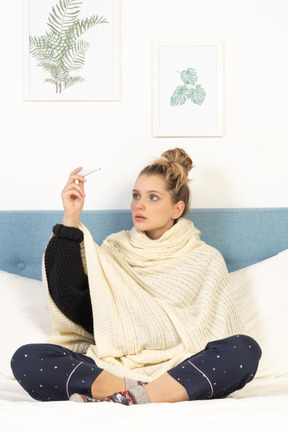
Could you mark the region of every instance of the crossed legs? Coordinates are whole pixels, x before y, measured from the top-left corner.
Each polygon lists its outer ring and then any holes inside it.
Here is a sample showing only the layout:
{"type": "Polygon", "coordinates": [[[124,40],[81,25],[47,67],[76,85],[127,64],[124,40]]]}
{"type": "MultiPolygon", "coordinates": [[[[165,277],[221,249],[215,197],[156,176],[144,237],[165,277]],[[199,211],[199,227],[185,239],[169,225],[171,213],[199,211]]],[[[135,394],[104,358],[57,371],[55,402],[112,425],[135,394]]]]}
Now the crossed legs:
{"type": "MultiPolygon", "coordinates": [[[[238,335],[208,343],[205,349],[184,361],[144,387],[150,402],[174,402],[200,399],[219,398],[225,397],[230,393],[243,387],[254,378],[261,355],[261,350],[258,344],[250,337],[243,335],[238,335]]],[[[46,344],[31,344],[19,348],[14,355],[11,362],[11,366],[15,377],[25,390],[35,399],[44,401],[67,400],[73,393],[77,393],[96,398],[104,398],[114,393],[126,391],[125,379],[117,377],[98,367],[92,359],[59,346],[46,344]]]]}

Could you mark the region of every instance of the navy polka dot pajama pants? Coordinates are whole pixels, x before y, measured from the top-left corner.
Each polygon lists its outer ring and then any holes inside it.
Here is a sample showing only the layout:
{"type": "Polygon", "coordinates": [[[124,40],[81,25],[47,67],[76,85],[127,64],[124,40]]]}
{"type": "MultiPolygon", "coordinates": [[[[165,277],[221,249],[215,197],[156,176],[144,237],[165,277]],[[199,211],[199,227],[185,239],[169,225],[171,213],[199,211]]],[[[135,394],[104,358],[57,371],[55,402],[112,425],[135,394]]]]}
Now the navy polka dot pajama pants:
{"type": "MultiPolygon", "coordinates": [[[[255,376],[261,355],[261,349],[255,340],[245,335],[236,335],[228,338],[210,342],[206,345],[205,349],[169,370],[168,374],[180,383],[186,390],[190,400],[198,400],[218,398],[224,398],[231,393],[244,387],[255,376]]],[[[11,367],[14,375],[18,382],[34,399],[42,401],[53,401],[68,400],[73,393],[78,393],[91,396],[91,386],[103,369],[99,368],[91,358],[74,352],[61,346],[49,344],[31,344],[23,346],[16,351],[11,361],[11,367]]]]}
{"type": "Polygon", "coordinates": [[[172,377],[185,387],[190,400],[200,400],[214,398],[224,398],[233,392],[242,388],[254,378],[262,354],[261,349],[255,340],[250,337],[243,335],[238,335],[211,342],[207,344],[204,350],[187,359],[168,372],[172,377]]]}
{"type": "Polygon", "coordinates": [[[68,400],[73,393],[78,393],[91,396],[91,387],[93,382],[103,370],[97,367],[93,359],[85,355],[79,354],[60,346],[51,344],[29,344],[21,347],[16,351],[11,361],[11,368],[15,377],[19,383],[29,394],[33,398],[40,401],[53,401],[68,400]]]}

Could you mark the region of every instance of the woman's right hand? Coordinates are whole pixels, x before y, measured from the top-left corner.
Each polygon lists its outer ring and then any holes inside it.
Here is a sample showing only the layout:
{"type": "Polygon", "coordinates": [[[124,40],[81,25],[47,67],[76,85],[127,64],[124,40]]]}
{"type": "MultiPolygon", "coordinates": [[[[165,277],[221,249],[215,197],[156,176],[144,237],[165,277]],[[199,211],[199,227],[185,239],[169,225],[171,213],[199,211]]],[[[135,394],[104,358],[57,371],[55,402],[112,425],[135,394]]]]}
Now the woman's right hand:
{"type": "Polygon", "coordinates": [[[82,210],[84,205],[86,193],[85,195],[84,184],[86,181],[85,177],[76,174],[81,171],[82,167],[79,167],[72,171],[66,184],[61,194],[62,201],[64,209],[63,225],[74,227],[77,227],[82,210]],[[75,182],[78,181],[78,184],[75,182]]]}

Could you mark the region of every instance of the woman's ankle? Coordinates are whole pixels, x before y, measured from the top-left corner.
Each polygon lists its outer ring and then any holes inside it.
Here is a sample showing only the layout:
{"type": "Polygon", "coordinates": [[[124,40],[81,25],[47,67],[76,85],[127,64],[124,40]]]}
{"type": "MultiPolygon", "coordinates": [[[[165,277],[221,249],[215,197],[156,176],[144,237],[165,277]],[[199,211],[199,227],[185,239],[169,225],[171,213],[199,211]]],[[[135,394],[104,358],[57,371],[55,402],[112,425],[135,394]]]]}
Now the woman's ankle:
{"type": "Polygon", "coordinates": [[[124,379],[118,377],[113,375],[106,371],[102,371],[93,383],[91,387],[91,391],[93,398],[102,398],[107,397],[117,392],[124,391],[126,387],[124,379]]]}
{"type": "Polygon", "coordinates": [[[167,373],[165,373],[159,377],[159,378],[145,386],[145,390],[150,402],[155,403],[171,403],[175,402],[188,401],[189,399],[188,395],[185,389],[181,384],[176,381],[167,373]]]}

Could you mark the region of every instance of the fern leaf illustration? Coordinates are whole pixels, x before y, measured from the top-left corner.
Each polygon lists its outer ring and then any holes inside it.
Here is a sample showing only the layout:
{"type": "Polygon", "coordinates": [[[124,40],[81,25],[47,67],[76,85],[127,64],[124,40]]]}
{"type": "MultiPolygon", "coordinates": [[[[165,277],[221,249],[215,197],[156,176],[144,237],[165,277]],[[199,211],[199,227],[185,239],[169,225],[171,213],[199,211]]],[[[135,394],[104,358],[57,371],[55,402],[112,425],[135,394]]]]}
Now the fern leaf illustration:
{"type": "Polygon", "coordinates": [[[78,17],[83,0],[58,0],[58,3],[53,7],[49,15],[47,24],[49,29],[44,36],[36,37],[30,36],[30,54],[39,61],[38,66],[40,66],[46,71],[50,73],[50,78],[45,80],[45,82],[52,83],[56,86],[56,92],[61,93],[63,89],[82,81],[82,77],[71,77],[70,72],[84,67],[85,56],[89,47],[89,43],[79,39],[83,34],[96,25],[100,24],[109,23],[106,19],[97,15],[93,15],[85,19],[79,20],[78,17]]]}
{"type": "Polygon", "coordinates": [[[70,87],[79,82],[83,82],[84,80],[84,78],[80,76],[76,76],[72,77],[69,77],[63,82],[64,86],[64,88],[66,88],[70,87]]]}
{"type": "Polygon", "coordinates": [[[38,37],[34,37],[30,36],[29,41],[29,48],[31,55],[35,57],[38,60],[50,59],[53,55],[53,47],[50,41],[44,36],[38,37]]]}
{"type": "Polygon", "coordinates": [[[105,18],[93,15],[89,18],[84,19],[82,20],[78,20],[70,26],[67,30],[67,40],[73,42],[75,41],[87,31],[95,25],[108,23],[108,22],[105,18]]]}
{"type": "Polygon", "coordinates": [[[90,45],[86,41],[80,40],[69,50],[65,51],[64,55],[63,53],[62,63],[66,68],[71,70],[75,70],[79,69],[84,66],[85,56],[86,53],[90,45]]]}
{"type": "Polygon", "coordinates": [[[63,81],[68,78],[69,74],[69,70],[66,68],[61,67],[52,63],[47,62],[43,62],[39,64],[44,70],[49,72],[52,78],[60,82],[61,81],[63,81]]]}
{"type": "Polygon", "coordinates": [[[57,80],[55,80],[51,78],[48,78],[44,80],[44,84],[46,81],[46,83],[50,83],[56,86],[57,84],[57,80]]]}
{"type": "Polygon", "coordinates": [[[76,0],[59,0],[59,4],[54,7],[52,7],[52,11],[49,15],[48,20],[48,26],[53,32],[59,36],[66,32],[71,25],[76,22],[78,16],[80,12],[80,6],[82,5],[82,1],[76,0]]]}

